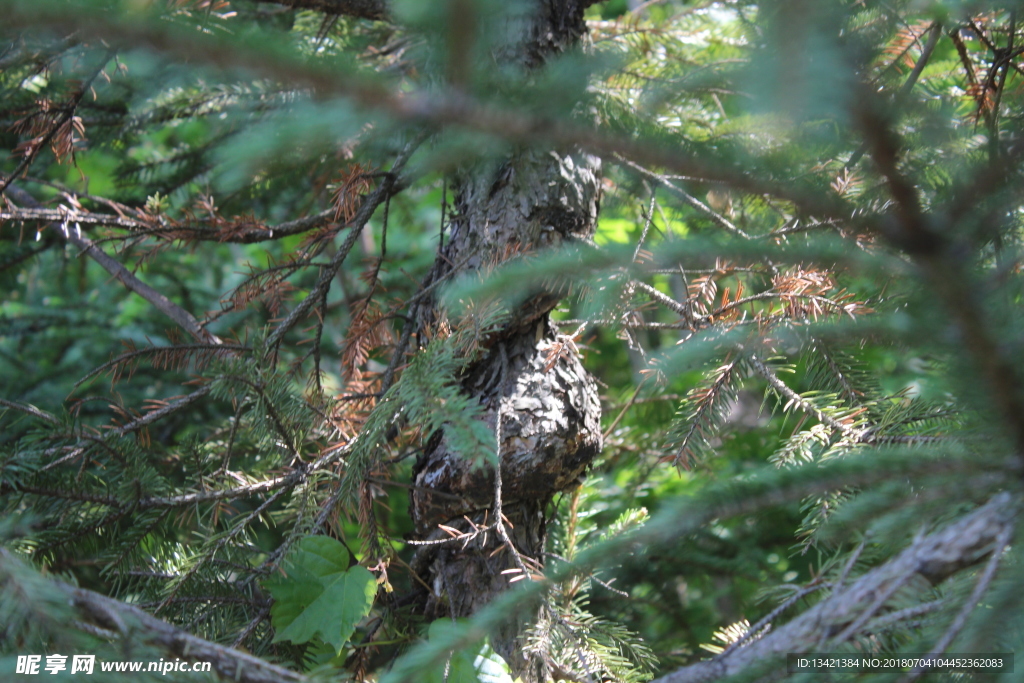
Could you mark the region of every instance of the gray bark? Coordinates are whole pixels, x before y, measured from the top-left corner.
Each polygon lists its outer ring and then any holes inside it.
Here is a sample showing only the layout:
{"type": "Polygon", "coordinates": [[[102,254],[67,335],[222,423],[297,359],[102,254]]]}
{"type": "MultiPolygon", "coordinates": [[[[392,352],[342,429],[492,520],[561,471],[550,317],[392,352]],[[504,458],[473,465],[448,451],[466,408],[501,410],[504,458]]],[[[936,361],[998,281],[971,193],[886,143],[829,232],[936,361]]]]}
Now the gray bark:
{"type": "MultiPolygon", "coordinates": [[[[855,621],[860,619],[867,625],[864,613],[871,608],[878,614],[899,588],[914,579],[936,585],[962,569],[975,564],[1002,547],[1001,539],[1007,539],[1014,524],[1019,502],[1005,492],[996,496],[987,504],[956,522],[930,535],[920,537],[897,557],[865,574],[848,586],[835,587],[830,596],[783,626],[773,629],[761,638],[717,658],[681,668],[658,679],[652,683],[706,683],[736,675],[751,667],[784,659],[787,653],[819,652],[822,645],[838,645],[830,639],[856,628],[855,621]]],[[[864,628],[849,633],[850,638],[864,628]]]]}
{"type": "MultiPolygon", "coordinates": [[[[53,598],[67,601],[84,623],[102,629],[97,635],[104,638],[124,638],[132,642],[143,642],[163,650],[169,655],[193,662],[209,662],[213,670],[223,679],[243,683],[307,683],[307,677],[263,660],[250,654],[202,639],[151,615],[137,607],[85,589],[75,587],[62,581],[47,579],[33,575],[33,584],[18,585],[26,571],[22,566],[21,560],[5,549],[0,548],[0,586],[6,582],[15,582],[15,589],[36,592],[36,597],[43,594],[53,598]]],[[[100,673],[97,664],[94,672],[100,673]]]]}
{"type": "Polygon", "coordinates": [[[384,0],[256,0],[260,2],[278,4],[298,9],[310,9],[319,11],[329,15],[340,15],[372,20],[384,20],[388,18],[388,3],[384,0]]]}
{"type": "MultiPolygon", "coordinates": [[[[545,506],[556,493],[573,485],[601,448],[600,407],[596,385],[573,352],[558,353],[559,342],[547,316],[558,300],[558,293],[538,291],[512,313],[511,322],[492,343],[486,356],[467,371],[462,387],[480,402],[488,428],[494,431],[500,407],[502,421],[500,451],[503,511],[511,524],[510,534],[518,552],[539,562],[543,556],[545,506]]],[[[550,247],[569,237],[590,238],[596,225],[599,161],[587,156],[523,152],[491,175],[473,174],[461,183],[451,240],[441,257],[443,263],[468,262],[470,270],[499,261],[507,254],[550,247]]],[[[425,456],[418,464],[412,502],[413,518],[420,533],[426,536],[441,523],[467,530],[463,515],[485,525],[494,503],[495,479],[493,470],[476,468],[449,447],[445,434],[430,439],[425,456]]],[[[516,566],[510,551],[494,553],[500,542],[492,532],[488,541],[424,552],[416,561],[434,591],[427,608],[431,616],[468,616],[508,587],[509,576],[501,573],[516,566]]],[[[523,655],[525,623],[513,623],[491,643],[525,682],[547,679],[544,657],[523,655]]]]}
{"type": "MultiPolygon", "coordinates": [[[[503,512],[511,541],[520,554],[542,564],[546,507],[556,493],[574,485],[601,448],[600,407],[596,385],[574,352],[562,348],[548,317],[562,294],[541,289],[532,292],[516,307],[504,329],[487,341],[487,353],[464,374],[462,388],[480,402],[488,428],[495,431],[499,412],[501,421],[499,452],[503,512]]],[[[466,272],[489,268],[513,257],[555,247],[569,240],[589,240],[595,232],[598,211],[600,160],[578,151],[521,150],[498,162],[463,170],[454,178],[455,210],[449,239],[435,264],[434,277],[450,274],[454,263],[466,272]]],[[[495,471],[471,467],[441,433],[433,435],[414,471],[416,488],[412,494],[412,514],[420,537],[438,538],[438,523],[470,531],[470,522],[483,525],[493,522],[495,471]]],[[[431,617],[468,616],[509,588],[509,577],[501,572],[518,567],[513,554],[493,532],[476,538],[464,548],[461,544],[424,549],[413,564],[432,590],[425,609],[431,617]]],[[[535,68],[547,56],[574,44],[586,29],[581,15],[585,3],[571,0],[539,0],[535,15],[510,23],[508,43],[496,50],[495,59],[535,68]]],[[[530,618],[510,622],[492,637],[492,645],[524,683],[551,680],[551,664],[542,653],[528,651],[525,638],[530,618]]],[[[432,313],[419,322],[423,327],[433,324],[432,313]]]]}

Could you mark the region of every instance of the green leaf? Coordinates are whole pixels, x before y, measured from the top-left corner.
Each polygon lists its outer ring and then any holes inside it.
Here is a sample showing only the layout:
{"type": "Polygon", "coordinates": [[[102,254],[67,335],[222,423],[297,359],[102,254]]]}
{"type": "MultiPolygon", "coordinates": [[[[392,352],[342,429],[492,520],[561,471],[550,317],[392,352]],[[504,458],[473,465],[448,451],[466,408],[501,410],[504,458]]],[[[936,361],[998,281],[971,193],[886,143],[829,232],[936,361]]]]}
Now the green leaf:
{"type": "Polygon", "coordinates": [[[376,591],[376,579],[372,573],[358,565],[349,568],[349,554],[338,541],[324,536],[315,536],[304,539],[286,567],[289,578],[268,583],[267,587],[276,601],[271,611],[272,622],[277,632],[273,642],[286,640],[299,644],[318,638],[334,647],[336,652],[340,652],[351,635],[358,621],[369,613],[376,591]]]}
{"type": "Polygon", "coordinates": [[[335,574],[341,574],[348,570],[350,563],[350,555],[343,545],[335,539],[325,536],[310,536],[299,542],[299,551],[293,561],[299,566],[305,569],[318,578],[325,578],[335,574]]]}
{"type": "Polygon", "coordinates": [[[303,612],[310,605],[323,593],[324,588],[319,581],[303,570],[297,569],[288,579],[269,582],[265,585],[275,600],[271,610],[272,624],[279,634],[293,623],[303,612]]]}

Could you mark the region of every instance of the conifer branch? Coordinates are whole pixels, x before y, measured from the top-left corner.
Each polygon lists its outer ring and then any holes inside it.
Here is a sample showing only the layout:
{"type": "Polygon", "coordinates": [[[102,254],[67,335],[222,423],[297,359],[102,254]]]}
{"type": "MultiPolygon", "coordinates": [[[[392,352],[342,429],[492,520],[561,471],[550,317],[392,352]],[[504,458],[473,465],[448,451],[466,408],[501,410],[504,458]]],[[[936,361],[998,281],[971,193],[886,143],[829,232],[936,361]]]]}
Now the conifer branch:
{"type": "Polygon", "coordinates": [[[1013,527],[1017,504],[1009,493],[1001,493],[992,498],[987,504],[943,529],[917,539],[906,549],[890,561],[870,571],[844,589],[840,589],[798,617],[766,634],[761,638],[718,658],[688,666],[657,679],[652,683],[705,683],[735,675],[753,666],[782,658],[788,653],[806,652],[817,645],[822,634],[849,625],[884,591],[915,576],[921,576],[933,584],[939,583],[961,569],[975,564],[1003,546],[1006,535],[1013,527]]]}
{"type": "Polygon", "coordinates": [[[875,433],[872,427],[857,429],[824,411],[790,388],[761,360],[757,356],[751,355],[748,360],[753,368],[768,381],[770,387],[781,396],[804,412],[811,415],[821,423],[839,433],[844,438],[853,443],[876,445],[897,443],[904,444],[938,443],[947,439],[941,436],[913,435],[885,435],[875,433]]]}
{"type": "Polygon", "coordinates": [[[259,45],[223,41],[134,16],[130,24],[99,13],[69,11],[68,6],[41,2],[29,4],[18,2],[6,16],[12,28],[44,23],[53,28],[72,29],[120,43],[144,43],[169,55],[191,59],[198,53],[223,66],[237,65],[276,79],[351,99],[357,105],[386,113],[398,121],[425,127],[462,126],[512,143],[583,149],[602,157],[620,156],[650,168],[662,168],[706,181],[723,183],[736,190],[779,197],[791,201],[810,215],[848,220],[854,208],[839,198],[824,196],[821,192],[757,177],[740,169],[707,161],[673,147],[646,143],[626,136],[605,133],[595,128],[536,115],[528,110],[494,106],[471,99],[461,92],[400,92],[373,80],[351,74],[339,79],[337,70],[312,66],[307,60],[259,45]]]}
{"type": "Polygon", "coordinates": [[[297,9],[309,9],[322,12],[330,16],[344,16],[372,20],[386,20],[389,14],[387,3],[383,0],[256,0],[257,2],[278,4],[297,9]]]}
{"type": "Polygon", "coordinates": [[[885,180],[894,203],[897,225],[891,225],[884,235],[891,243],[906,250],[923,272],[932,292],[940,299],[961,340],[962,345],[980,372],[982,381],[987,385],[989,395],[1014,442],[1018,458],[1024,459],[1024,399],[1021,380],[1016,365],[1007,358],[1001,343],[991,335],[990,322],[983,315],[984,309],[971,286],[973,279],[965,267],[961,245],[955,243],[944,233],[934,229],[934,219],[924,213],[917,189],[899,169],[900,140],[869,104],[863,104],[852,113],[865,134],[871,156],[885,180]]]}
{"type": "Polygon", "coordinates": [[[767,380],[770,387],[789,402],[797,406],[803,411],[811,415],[821,423],[829,427],[853,442],[863,442],[867,430],[855,429],[823,411],[791,389],[761,360],[755,355],[749,356],[749,362],[754,369],[767,380]]]}
{"type": "Polygon", "coordinates": [[[187,364],[192,358],[197,358],[197,366],[203,364],[215,355],[207,352],[222,351],[250,352],[251,348],[243,345],[227,344],[175,344],[167,346],[154,346],[142,348],[134,348],[111,359],[91,371],[75,383],[72,389],[72,393],[85,382],[109,369],[114,369],[115,379],[120,374],[120,368],[127,366],[133,367],[143,356],[156,356],[153,362],[158,367],[170,367],[174,365],[181,366],[187,364]]]}
{"type": "MultiPolygon", "coordinates": [[[[107,632],[116,634],[128,642],[143,642],[160,648],[172,655],[192,662],[210,662],[213,670],[225,679],[242,683],[305,683],[307,677],[243,652],[204,640],[147,613],[140,608],[89,590],[75,587],[62,581],[49,579],[45,583],[52,591],[65,597],[86,622],[107,632]]],[[[0,573],[9,574],[14,565],[22,562],[8,550],[0,548],[0,573]]]]}
{"type": "Polygon", "coordinates": [[[89,74],[79,89],[64,107],[62,113],[41,138],[33,144],[15,170],[6,178],[0,179],[0,195],[9,190],[12,183],[31,166],[39,152],[49,145],[55,136],[71,122],[80,103],[95,81],[103,71],[110,60],[117,52],[112,49],[107,49],[96,68],[89,74]]]}
{"type": "Polygon", "coordinates": [[[159,408],[148,412],[134,420],[110,431],[109,433],[120,437],[138,430],[188,406],[210,393],[212,385],[206,384],[195,391],[182,397],[159,408]]]}
{"type": "Polygon", "coordinates": [[[10,401],[0,398],[0,406],[10,408],[28,414],[52,425],[59,425],[59,420],[54,416],[31,405],[14,401],[10,401]]]}
{"type": "MultiPolygon", "coordinates": [[[[78,249],[80,253],[87,255],[95,261],[128,289],[142,297],[201,343],[222,343],[219,338],[205,329],[191,313],[174,303],[163,294],[143,282],[116,260],[107,254],[77,230],[64,223],[63,225],[51,224],[51,228],[78,249]]],[[[38,208],[38,202],[26,192],[14,186],[7,186],[6,193],[16,201],[38,208]]]]}
{"type": "Polygon", "coordinates": [[[389,198],[393,189],[398,183],[398,177],[409,158],[425,137],[420,135],[416,140],[409,142],[397,157],[389,174],[385,174],[379,187],[370,195],[364,199],[356,215],[351,222],[351,232],[333,258],[329,266],[323,268],[317,282],[309,293],[274,330],[267,339],[267,348],[272,349],[280,343],[286,333],[324,297],[332,282],[361,233],[364,226],[370,219],[377,208],[389,198]]]}
{"type": "MultiPolygon", "coordinates": [[[[210,393],[213,385],[207,384],[196,391],[148,412],[137,418],[121,426],[108,431],[106,435],[121,437],[143,428],[177,411],[187,407],[196,401],[210,393]]],[[[42,455],[52,455],[66,450],[70,451],[57,460],[45,465],[42,470],[48,470],[81,454],[90,443],[102,443],[102,439],[86,434],[78,433],[79,441],[73,446],[48,449],[42,455]]]]}
{"type": "Polygon", "coordinates": [[[263,225],[255,221],[248,225],[234,226],[231,231],[220,230],[204,224],[200,221],[172,222],[161,216],[161,224],[156,227],[150,222],[122,215],[94,212],[63,207],[55,209],[14,207],[0,210],[0,221],[43,222],[54,224],[70,223],[85,226],[102,226],[127,230],[134,236],[153,235],[158,237],[169,235],[182,240],[249,244],[281,239],[321,227],[334,221],[336,210],[331,208],[313,215],[273,225],[263,225]]]}
{"type": "Polygon", "coordinates": [[[67,489],[53,489],[25,484],[3,482],[2,493],[19,492],[53,498],[97,503],[114,508],[116,512],[190,506],[196,504],[225,500],[233,500],[252,496],[268,492],[291,488],[307,480],[310,475],[321,470],[330,465],[347,452],[347,447],[330,449],[318,459],[304,468],[298,468],[285,475],[231,488],[197,492],[172,496],[144,496],[128,504],[111,497],[95,495],[67,489]]]}

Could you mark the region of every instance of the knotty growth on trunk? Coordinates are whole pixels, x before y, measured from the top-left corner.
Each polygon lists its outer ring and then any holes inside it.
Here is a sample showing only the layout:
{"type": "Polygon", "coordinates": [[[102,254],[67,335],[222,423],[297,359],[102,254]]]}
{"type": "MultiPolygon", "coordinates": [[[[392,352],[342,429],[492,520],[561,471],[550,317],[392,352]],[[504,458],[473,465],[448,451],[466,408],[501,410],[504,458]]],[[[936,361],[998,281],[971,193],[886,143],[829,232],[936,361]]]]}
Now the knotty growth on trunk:
{"type": "MultiPolygon", "coordinates": [[[[557,352],[560,346],[549,316],[560,295],[535,291],[511,316],[512,322],[489,343],[487,353],[463,377],[463,389],[479,401],[492,432],[500,406],[502,420],[500,450],[503,513],[511,524],[508,533],[519,553],[543,564],[546,507],[556,493],[573,485],[601,449],[600,406],[596,384],[572,351],[557,352]]],[[[454,263],[466,272],[490,267],[517,254],[535,253],[574,239],[588,239],[594,235],[598,211],[600,161],[578,150],[521,150],[502,160],[462,170],[452,180],[456,198],[450,234],[434,268],[433,278],[451,273],[454,263]]],[[[442,538],[438,523],[468,530],[464,515],[481,525],[493,521],[495,480],[493,469],[472,467],[459,453],[452,452],[443,433],[432,435],[415,469],[416,489],[412,495],[412,514],[421,538],[442,538]]],[[[501,572],[517,566],[513,556],[492,533],[463,547],[458,544],[422,550],[413,565],[432,590],[425,609],[432,618],[469,616],[509,587],[510,576],[501,572]]],[[[509,43],[496,51],[495,59],[514,62],[535,69],[545,58],[575,44],[584,33],[583,3],[575,0],[537,0],[535,13],[511,25],[509,43]]],[[[525,632],[531,619],[510,620],[491,644],[525,683],[548,680],[553,676],[545,656],[527,647],[525,632]]]]}

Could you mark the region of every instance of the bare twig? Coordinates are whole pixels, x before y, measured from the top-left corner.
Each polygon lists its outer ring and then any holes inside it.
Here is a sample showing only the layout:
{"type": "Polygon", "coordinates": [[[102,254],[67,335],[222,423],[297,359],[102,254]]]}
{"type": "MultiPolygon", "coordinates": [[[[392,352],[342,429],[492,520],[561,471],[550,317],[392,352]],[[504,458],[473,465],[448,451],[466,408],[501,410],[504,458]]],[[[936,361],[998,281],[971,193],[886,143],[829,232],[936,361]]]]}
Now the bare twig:
{"type": "MultiPolygon", "coordinates": [[[[78,248],[80,252],[90,257],[127,288],[139,295],[172,320],[199,342],[220,344],[221,340],[215,335],[206,330],[191,313],[174,303],[163,294],[143,282],[117,261],[95,245],[77,229],[65,223],[61,225],[51,224],[51,228],[58,232],[65,240],[78,248]]],[[[38,207],[39,205],[31,195],[14,186],[8,186],[6,191],[9,196],[20,203],[38,207]]]]}
{"type": "Polygon", "coordinates": [[[313,215],[269,226],[256,223],[246,226],[237,226],[229,232],[204,225],[200,222],[188,222],[181,224],[166,223],[155,227],[149,222],[126,216],[72,209],[62,207],[57,209],[35,208],[14,208],[0,211],[0,221],[13,221],[62,223],[66,222],[84,226],[106,226],[130,231],[134,236],[151,235],[158,236],[172,234],[180,239],[248,244],[279,239],[311,230],[333,222],[336,211],[333,207],[313,215]]]}
{"type": "Polygon", "coordinates": [[[329,266],[324,268],[312,290],[307,297],[303,299],[275,329],[267,339],[267,349],[273,349],[280,343],[283,337],[300,319],[306,315],[314,304],[321,301],[362,231],[364,225],[369,221],[377,207],[390,197],[391,193],[397,182],[397,177],[401,172],[409,158],[423,140],[422,135],[407,144],[395,160],[390,173],[386,174],[377,190],[363,200],[358,212],[351,222],[351,232],[332,260],[329,266]]]}
{"type": "Polygon", "coordinates": [[[616,159],[621,163],[664,186],[693,208],[705,214],[718,226],[735,235],[747,239],[751,239],[749,235],[726,218],[673,183],[665,176],[642,166],[619,154],[615,154],[616,159]]]}
{"type": "Polygon", "coordinates": [[[25,404],[18,402],[0,399],[0,406],[9,408],[20,411],[44,421],[52,425],[58,425],[59,421],[56,417],[31,405],[25,404]]]}

